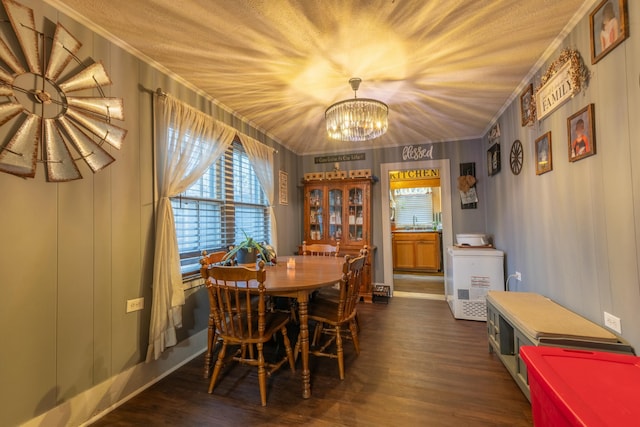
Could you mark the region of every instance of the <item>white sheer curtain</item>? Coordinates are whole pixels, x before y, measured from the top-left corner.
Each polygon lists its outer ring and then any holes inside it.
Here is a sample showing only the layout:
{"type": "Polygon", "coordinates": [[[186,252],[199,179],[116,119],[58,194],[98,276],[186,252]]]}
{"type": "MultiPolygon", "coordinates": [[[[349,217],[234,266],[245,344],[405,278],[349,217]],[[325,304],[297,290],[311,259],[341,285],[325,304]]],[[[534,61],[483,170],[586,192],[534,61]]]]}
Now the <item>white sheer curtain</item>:
{"type": "Polygon", "coordinates": [[[274,149],[252,138],[245,135],[239,134],[239,138],[252,165],[258,179],[267,197],[269,204],[269,211],[271,230],[271,238],[270,242],[277,254],[278,251],[277,242],[277,229],[276,220],[273,207],[275,196],[274,170],[273,163],[274,149]]]}
{"type": "Polygon", "coordinates": [[[155,95],[154,100],[154,120],[155,124],[157,188],[158,196],[153,277],[153,292],[147,361],[158,359],[163,350],[177,344],[175,328],[182,326],[182,306],[185,300],[180,269],[179,253],[174,220],[170,199],[184,191],[200,177],[212,163],[222,155],[232,142],[236,134],[236,130],[193,108],[167,95],[155,95]]]}

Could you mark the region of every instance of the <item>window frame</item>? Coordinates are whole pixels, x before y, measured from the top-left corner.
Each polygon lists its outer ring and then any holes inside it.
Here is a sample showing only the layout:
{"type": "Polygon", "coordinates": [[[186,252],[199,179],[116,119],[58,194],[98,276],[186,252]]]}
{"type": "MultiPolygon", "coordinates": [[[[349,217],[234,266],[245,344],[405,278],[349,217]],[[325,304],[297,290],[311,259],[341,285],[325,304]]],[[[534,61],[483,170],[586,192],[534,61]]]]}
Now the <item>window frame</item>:
{"type": "MultiPolygon", "coordinates": [[[[199,277],[199,260],[203,249],[210,253],[215,251],[226,250],[236,242],[239,237],[238,232],[238,209],[245,209],[257,211],[255,223],[251,225],[259,230],[258,240],[269,243],[271,230],[270,205],[265,192],[257,178],[255,171],[241,142],[236,138],[222,156],[208,168],[209,176],[209,185],[211,198],[200,195],[189,195],[190,189],[196,186],[201,186],[206,173],[180,195],[171,198],[174,217],[176,221],[176,234],[179,246],[181,270],[183,281],[187,281],[199,277]],[[186,203],[193,203],[197,206],[191,209],[202,213],[205,209],[200,209],[201,205],[214,205],[213,212],[218,205],[220,220],[220,242],[200,243],[206,240],[200,232],[196,233],[197,247],[187,250],[180,250],[184,222],[177,221],[180,212],[176,206],[186,203]],[[236,186],[239,179],[242,183],[236,186]]],[[[199,228],[204,220],[200,215],[197,223],[199,228]]],[[[256,233],[250,232],[254,238],[256,233]]]]}
{"type": "Polygon", "coordinates": [[[401,228],[431,228],[433,223],[433,193],[429,187],[417,187],[415,188],[404,188],[392,190],[395,194],[391,195],[395,205],[395,219],[396,227],[401,228]],[[413,213],[411,221],[403,221],[403,219],[408,218],[409,213],[413,213]],[[424,197],[424,202],[417,199],[424,197]],[[424,193],[416,190],[424,190],[424,193]]]}

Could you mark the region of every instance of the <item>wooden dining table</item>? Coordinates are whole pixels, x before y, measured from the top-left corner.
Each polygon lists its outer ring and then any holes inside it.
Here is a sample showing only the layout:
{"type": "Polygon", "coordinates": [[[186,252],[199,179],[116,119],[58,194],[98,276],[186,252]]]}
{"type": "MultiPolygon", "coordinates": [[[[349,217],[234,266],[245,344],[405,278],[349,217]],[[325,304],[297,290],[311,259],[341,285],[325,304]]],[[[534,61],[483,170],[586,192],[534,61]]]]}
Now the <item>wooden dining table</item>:
{"type": "Polygon", "coordinates": [[[310,398],[311,392],[309,361],[309,340],[308,307],[309,297],[312,292],[323,287],[331,286],[340,281],[342,277],[342,268],[345,261],[343,257],[325,256],[293,256],[280,258],[276,265],[266,266],[266,276],[265,287],[268,295],[296,298],[298,305],[299,323],[300,331],[299,338],[301,346],[303,398],[310,398]],[[291,259],[296,266],[289,265],[291,259]]]}

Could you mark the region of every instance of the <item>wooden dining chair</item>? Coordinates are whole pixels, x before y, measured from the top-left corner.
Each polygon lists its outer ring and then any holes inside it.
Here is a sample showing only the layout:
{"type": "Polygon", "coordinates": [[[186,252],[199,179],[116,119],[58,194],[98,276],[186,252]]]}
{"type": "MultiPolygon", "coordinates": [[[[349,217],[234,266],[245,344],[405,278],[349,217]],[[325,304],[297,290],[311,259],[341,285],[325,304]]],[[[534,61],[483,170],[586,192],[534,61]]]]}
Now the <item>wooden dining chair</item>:
{"type": "MultiPolygon", "coordinates": [[[[217,342],[217,336],[213,316],[213,312],[210,310],[208,321],[208,331],[207,350],[205,354],[204,369],[204,378],[209,378],[211,370],[212,356],[215,345],[217,342]]],[[[223,259],[226,254],[226,251],[219,251],[208,254],[206,250],[201,251],[202,258],[198,261],[201,265],[200,271],[202,278],[206,281],[208,277],[208,269],[214,265],[220,265],[223,263],[223,259]]],[[[209,293],[209,299],[210,307],[212,307],[211,295],[209,293]]]]}
{"type": "Polygon", "coordinates": [[[306,241],[303,241],[302,250],[302,255],[321,256],[339,256],[339,252],[340,242],[336,242],[336,245],[322,244],[307,244],[306,241]]]}
{"type": "MultiPolygon", "coordinates": [[[[315,304],[315,302],[322,303],[323,300],[327,300],[337,304],[339,300],[340,294],[340,283],[331,287],[326,287],[321,289],[313,294],[313,300],[315,304]]],[[[365,262],[364,269],[368,268],[368,255],[369,253],[367,245],[364,245],[359,252],[359,256],[365,256],[365,262]]],[[[359,317],[356,311],[356,324],[359,331],[360,324],[359,317]]]]}
{"type": "MultiPolygon", "coordinates": [[[[339,250],[340,242],[337,240],[336,245],[322,244],[307,244],[306,241],[303,241],[302,248],[302,255],[307,256],[332,256],[339,257],[339,250]]],[[[320,291],[316,289],[311,296],[311,300],[315,299],[320,291]]],[[[338,284],[336,283],[332,289],[334,291],[338,289],[338,284]]]]}
{"type": "MultiPolygon", "coordinates": [[[[340,283],[339,297],[337,302],[327,299],[319,299],[309,306],[308,319],[317,323],[316,324],[310,348],[310,355],[333,358],[338,360],[339,375],[341,380],[344,379],[344,356],[343,341],[346,337],[353,342],[356,354],[360,353],[356,320],[357,311],[356,307],[359,300],[359,292],[363,269],[365,264],[366,257],[361,255],[355,259],[346,254],[343,269],[343,274],[340,283]]],[[[300,340],[297,341],[295,349],[296,357],[300,349],[300,340]]]]}
{"type": "Polygon", "coordinates": [[[265,302],[266,294],[265,286],[266,274],[264,261],[260,261],[257,270],[241,266],[213,266],[207,270],[208,277],[206,284],[209,291],[211,307],[216,331],[222,341],[221,346],[211,379],[208,392],[212,393],[224,365],[229,360],[257,367],[261,402],[262,406],[266,406],[267,385],[266,378],[288,361],[291,371],[295,373],[295,362],[286,327],[290,319],[288,314],[276,311],[268,313],[265,302]],[[274,362],[266,362],[264,356],[264,344],[272,339],[278,330],[282,334],[286,355],[281,360],[274,362]],[[227,357],[228,346],[239,346],[238,350],[227,357]],[[254,297],[257,293],[258,300],[255,305],[254,297]]]}

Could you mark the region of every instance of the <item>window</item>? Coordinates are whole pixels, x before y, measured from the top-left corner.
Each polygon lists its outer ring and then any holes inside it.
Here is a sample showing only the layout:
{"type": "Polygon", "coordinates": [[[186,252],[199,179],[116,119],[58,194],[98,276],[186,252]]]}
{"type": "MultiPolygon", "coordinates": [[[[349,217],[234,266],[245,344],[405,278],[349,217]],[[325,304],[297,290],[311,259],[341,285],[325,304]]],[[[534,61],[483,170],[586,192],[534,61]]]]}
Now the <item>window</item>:
{"type": "Polygon", "coordinates": [[[171,199],[174,214],[183,276],[196,272],[200,268],[199,259],[203,248],[209,252],[224,249],[245,238],[244,232],[258,241],[270,242],[270,222],[267,198],[249,161],[248,156],[239,142],[234,141],[225,154],[209,168],[205,174],[181,195],[171,199]]]}
{"type": "Polygon", "coordinates": [[[422,187],[420,188],[407,188],[395,189],[392,194],[396,209],[396,227],[427,227],[431,226],[433,219],[433,207],[432,190],[428,187],[422,187]]]}

